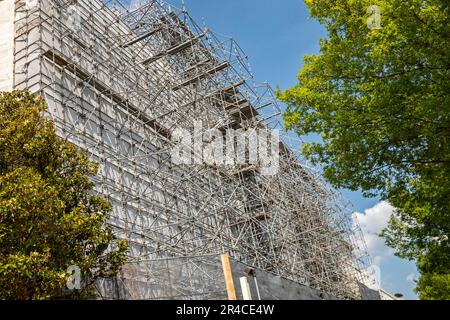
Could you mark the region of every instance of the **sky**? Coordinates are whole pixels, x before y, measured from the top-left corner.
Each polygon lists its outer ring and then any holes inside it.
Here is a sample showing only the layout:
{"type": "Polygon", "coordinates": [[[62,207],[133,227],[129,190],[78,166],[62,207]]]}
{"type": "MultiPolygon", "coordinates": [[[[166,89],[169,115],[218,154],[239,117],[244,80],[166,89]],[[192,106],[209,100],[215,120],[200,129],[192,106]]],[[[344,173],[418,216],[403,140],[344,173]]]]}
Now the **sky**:
{"type": "MultiPolygon", "coordinates": [[[[302,65],[303,56],[307,54],[317,54],[319,50],[319,39],[326,36],[326,30],[308,15],[308,9],[302,0],[284,0],[280,1],[268,0],[184,0],[190,15],[201,25],[206,24],[213,32],[235,39],[249,57],[255,80],[259,82],[267,81],[274,87],[286,89],[296,84],[296,76],[302,65]]],[[[418,299],[413,290],[415,286],[414,281],[418,276],[414,263],[402,260],[394,256],[393,251],[384,245],[384,241],[376,236],[386,225],[393,208],[387,203],[375,198],[369,199],[364,198],[360,192],[353,192],[342,190],[343,197],[352,202],[355,212],[354,216],[360,224],[370,253],[375,265],[380,268],[381,286],[390,293],[402,293],[406,299],[418,299]]],[[[176,7],[181,7],[181,0],[165,0],[176,7]]]]}

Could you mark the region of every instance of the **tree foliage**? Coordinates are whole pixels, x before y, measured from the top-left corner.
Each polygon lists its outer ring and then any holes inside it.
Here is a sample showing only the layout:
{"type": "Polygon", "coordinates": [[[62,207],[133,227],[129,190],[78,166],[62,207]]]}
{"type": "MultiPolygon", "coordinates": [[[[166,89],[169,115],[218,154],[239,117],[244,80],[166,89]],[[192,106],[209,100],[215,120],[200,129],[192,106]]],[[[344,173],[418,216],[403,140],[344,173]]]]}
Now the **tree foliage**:
{"type": "Polygon", "coordinates": [[[23,90],[0,94],[0,299],[51,299],[65,296],[80,297],[92,289],[92,282],[99,277],[110,277],[116,274],[125,260],[126,242],[116,241],[112,232],[105,224],[111,207],[107,201],[93,194],[93,184],[89,178],[97,173],[98,166],[89,160],[86,153],[81,151],[74,145],[57,136],[52,122],[43,116],[47,108],[43,100],[23,90]],[[85,290],[71,293],[63,290],[71,275],[66,270],[71,266],[76,266],[80,268],[85,290]]]}
{"type": "Polygon", "coordinates": [[[302,152],[313,162],[323,166],[325,177],[336,187],[363,190],[366,196],[380,195],[398,209],[388,228],[383,234],[389,245],[396,249],[399,256],[416,261],[425,278],[419,280],[419,294],[436,279],[441,289],[435,291],[427,289],[422,298],[440,298],[434,294],[442,291],[450,273],[450,256],[449,252],[450,222],[449,198],[450,181],[450,2],[446,0],[306,0],[311,15],[328,29],[328,37],[320,41],[320,54],[306,56],[295,87],[278,93],[279,98],[288,104],[284,123],[288,129],[296,131],[299,135],[320,134],[322,141],[303,145],[302,152]],[[369,29],[367,22],[371,14],[366,11],[372,5],[378,6],[381,12],[381,29],[369,29]]]}

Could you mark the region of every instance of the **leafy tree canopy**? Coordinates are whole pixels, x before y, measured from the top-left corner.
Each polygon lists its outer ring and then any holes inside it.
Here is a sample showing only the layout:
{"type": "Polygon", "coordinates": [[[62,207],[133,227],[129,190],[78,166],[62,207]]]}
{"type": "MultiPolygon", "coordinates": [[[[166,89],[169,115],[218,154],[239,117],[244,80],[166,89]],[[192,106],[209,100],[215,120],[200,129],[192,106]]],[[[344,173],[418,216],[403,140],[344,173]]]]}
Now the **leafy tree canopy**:
{"type": "Polygon", "coordinates": [[[399,256],[417,261],[424,278],[419,280],[418,291],[423,299],[439,298],[444,287],[448,289],[448,276],[450,272],[450,256],[449,252],[450,222],[449,198],[450,180],[450,2],[446,0],[306,0],[311,15],[328,29],[328,37],[320,41],[320,54],[306,56],[295,87],[285,91],[279,91],[278,95],[288,106],[285,116],[285,125],[290,130],[295,130],[299,135],[320,134],[322,142],[304,144],[301,151],[313,162],[323,166],[325,178],[337,187],[364,191],[367,196],[380,195],[396,207],[397,211],[384,235],[388,244],[397,250],[399,256]],[[373,4],[380,10],[381,28],[369,28],[367,22],[374,22],[377,10],[367,11],[373,4]],[[440,290],[429,290],[435,280],[440,290]]]}
{"type": "Polygon", "coordinates": [[[43,113],[48,109],[42,99],[22,90],[0,94],[0,299],[51,299],[63,296],[82,297],[92,288],[91,284],[99,277],[110,277],[116,274],[125,260],[126,242],[116,241],[110,229],[105,226],[111,206],[103,199],[93,194],[93,184],[89,178],[97,173],[97,165],[89,161],[86,153],[81,151],[74,145],[57,136],[52,122],[44,118],[43,113]],[[63,290],[70,276],[67,270],[71,266],[79,266],[86,290],[72,293],[63,290]]]}

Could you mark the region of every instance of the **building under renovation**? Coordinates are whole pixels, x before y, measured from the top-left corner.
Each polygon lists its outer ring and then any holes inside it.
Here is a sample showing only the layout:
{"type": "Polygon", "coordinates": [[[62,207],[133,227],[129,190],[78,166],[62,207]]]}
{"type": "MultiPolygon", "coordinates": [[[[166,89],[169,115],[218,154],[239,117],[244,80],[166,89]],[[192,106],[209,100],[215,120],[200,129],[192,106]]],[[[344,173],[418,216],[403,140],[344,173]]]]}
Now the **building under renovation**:
{"type": "MultiPolygon", "coordinates": [[[[114,207],[109,224],[119,238],[128,240],[130,247],[128,263],[117,278],[98,281],[99,296],[105,299],[227,299],[233,286],[240,297],[239,276],[247,276],[252,287],[253,298],[285,298],[286,287],[298,292],[309,287],[310,298],[364,299],[361,283],[367,282],[366,268],[369,259],[350,216],[351,212],[317,176],[303,166],[285,139],[271,146],[270,151],[276,150],[277,171],[267,174],[258,163],[227,161],[221,163],[208,161],[178,162],[173,160],[173,150],[181,145],[176,131],[194,132],[193,138],[208,144],[211,130],[226,137],[228,132],[273,132],[278,129],[283,134],[280,110],[269,85],[254,83],[246,55],[232,39],[224,39],[193,20],[185,9],[176,9],[158,0],[135,1],[103,0],[2,0],[1,5],[0,90],[28,89],[44,97],[59,134],[88,152],[102,168],[95,180],[97,192],[109,200],[114,207]],[[224,252],[230,257],[231,280],[223,271],[224,252]],[[194,129],[200,121],[202,129],[194,129]]],[[[259,145],[248,135],[249,148],[233,148],[236,140],[227,141],[227,149],[240,150],[246,160],[252,146],[259,145]]],[[[182,139],[184,154],[201,158],[202,150],[182,139]]],[[[302,297],[294,294],[290,298],[302,297]]]]}

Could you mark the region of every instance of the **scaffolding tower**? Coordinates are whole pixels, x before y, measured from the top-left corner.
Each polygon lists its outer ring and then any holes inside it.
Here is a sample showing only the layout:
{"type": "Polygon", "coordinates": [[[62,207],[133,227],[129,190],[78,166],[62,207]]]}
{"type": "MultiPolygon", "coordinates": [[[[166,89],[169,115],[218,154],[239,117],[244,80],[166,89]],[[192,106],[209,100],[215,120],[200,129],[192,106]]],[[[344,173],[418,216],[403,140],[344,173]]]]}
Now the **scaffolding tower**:
{"type": "Polygon", "coordinates": [[[59,135],[88,151],[91,158],[100,164],[101,172],[95,179],[97,192],[108,199],[114,208],[109,223],[118,238],[129,240],[130,247],[128,263],[123,269],[121,278],[129,292],[118,297],[149,299],[173,296],[190,298],[215,297],[216,288],[206,291],[189,289],[195,276],[210,269],[207,265],[211,256],[226,252],[234,259],[282,277],[323,291],[341,299],[360,299],[357,282],[367,276],[364,270],[369,258],[351,220],[349,209],[331,189],[301,163],[297,155],[282,141],[279,146],[279,171],[272,175],[263,175],[258,165],[175,164],[170,155],[177,142],[173,138],[173,132],[178,129],[191,130],[199,120],[206,130],[215,129],[225,133],[228,129],[241,130],[283,130],[280,109],[268,84],[254,84],[246,55],[234,40],[224,38],[197,24],[186,10],[173,8],[161,1],[77,0],[47,0],[35,1],[15,0],[14,65],[14,89],[30,89],[45,98],[59,135]],[[177,290],[162,294],[153,288],[167,281],[167,272],[157,272],[162,260],[182,259],[184,280],[177,290]]]}

